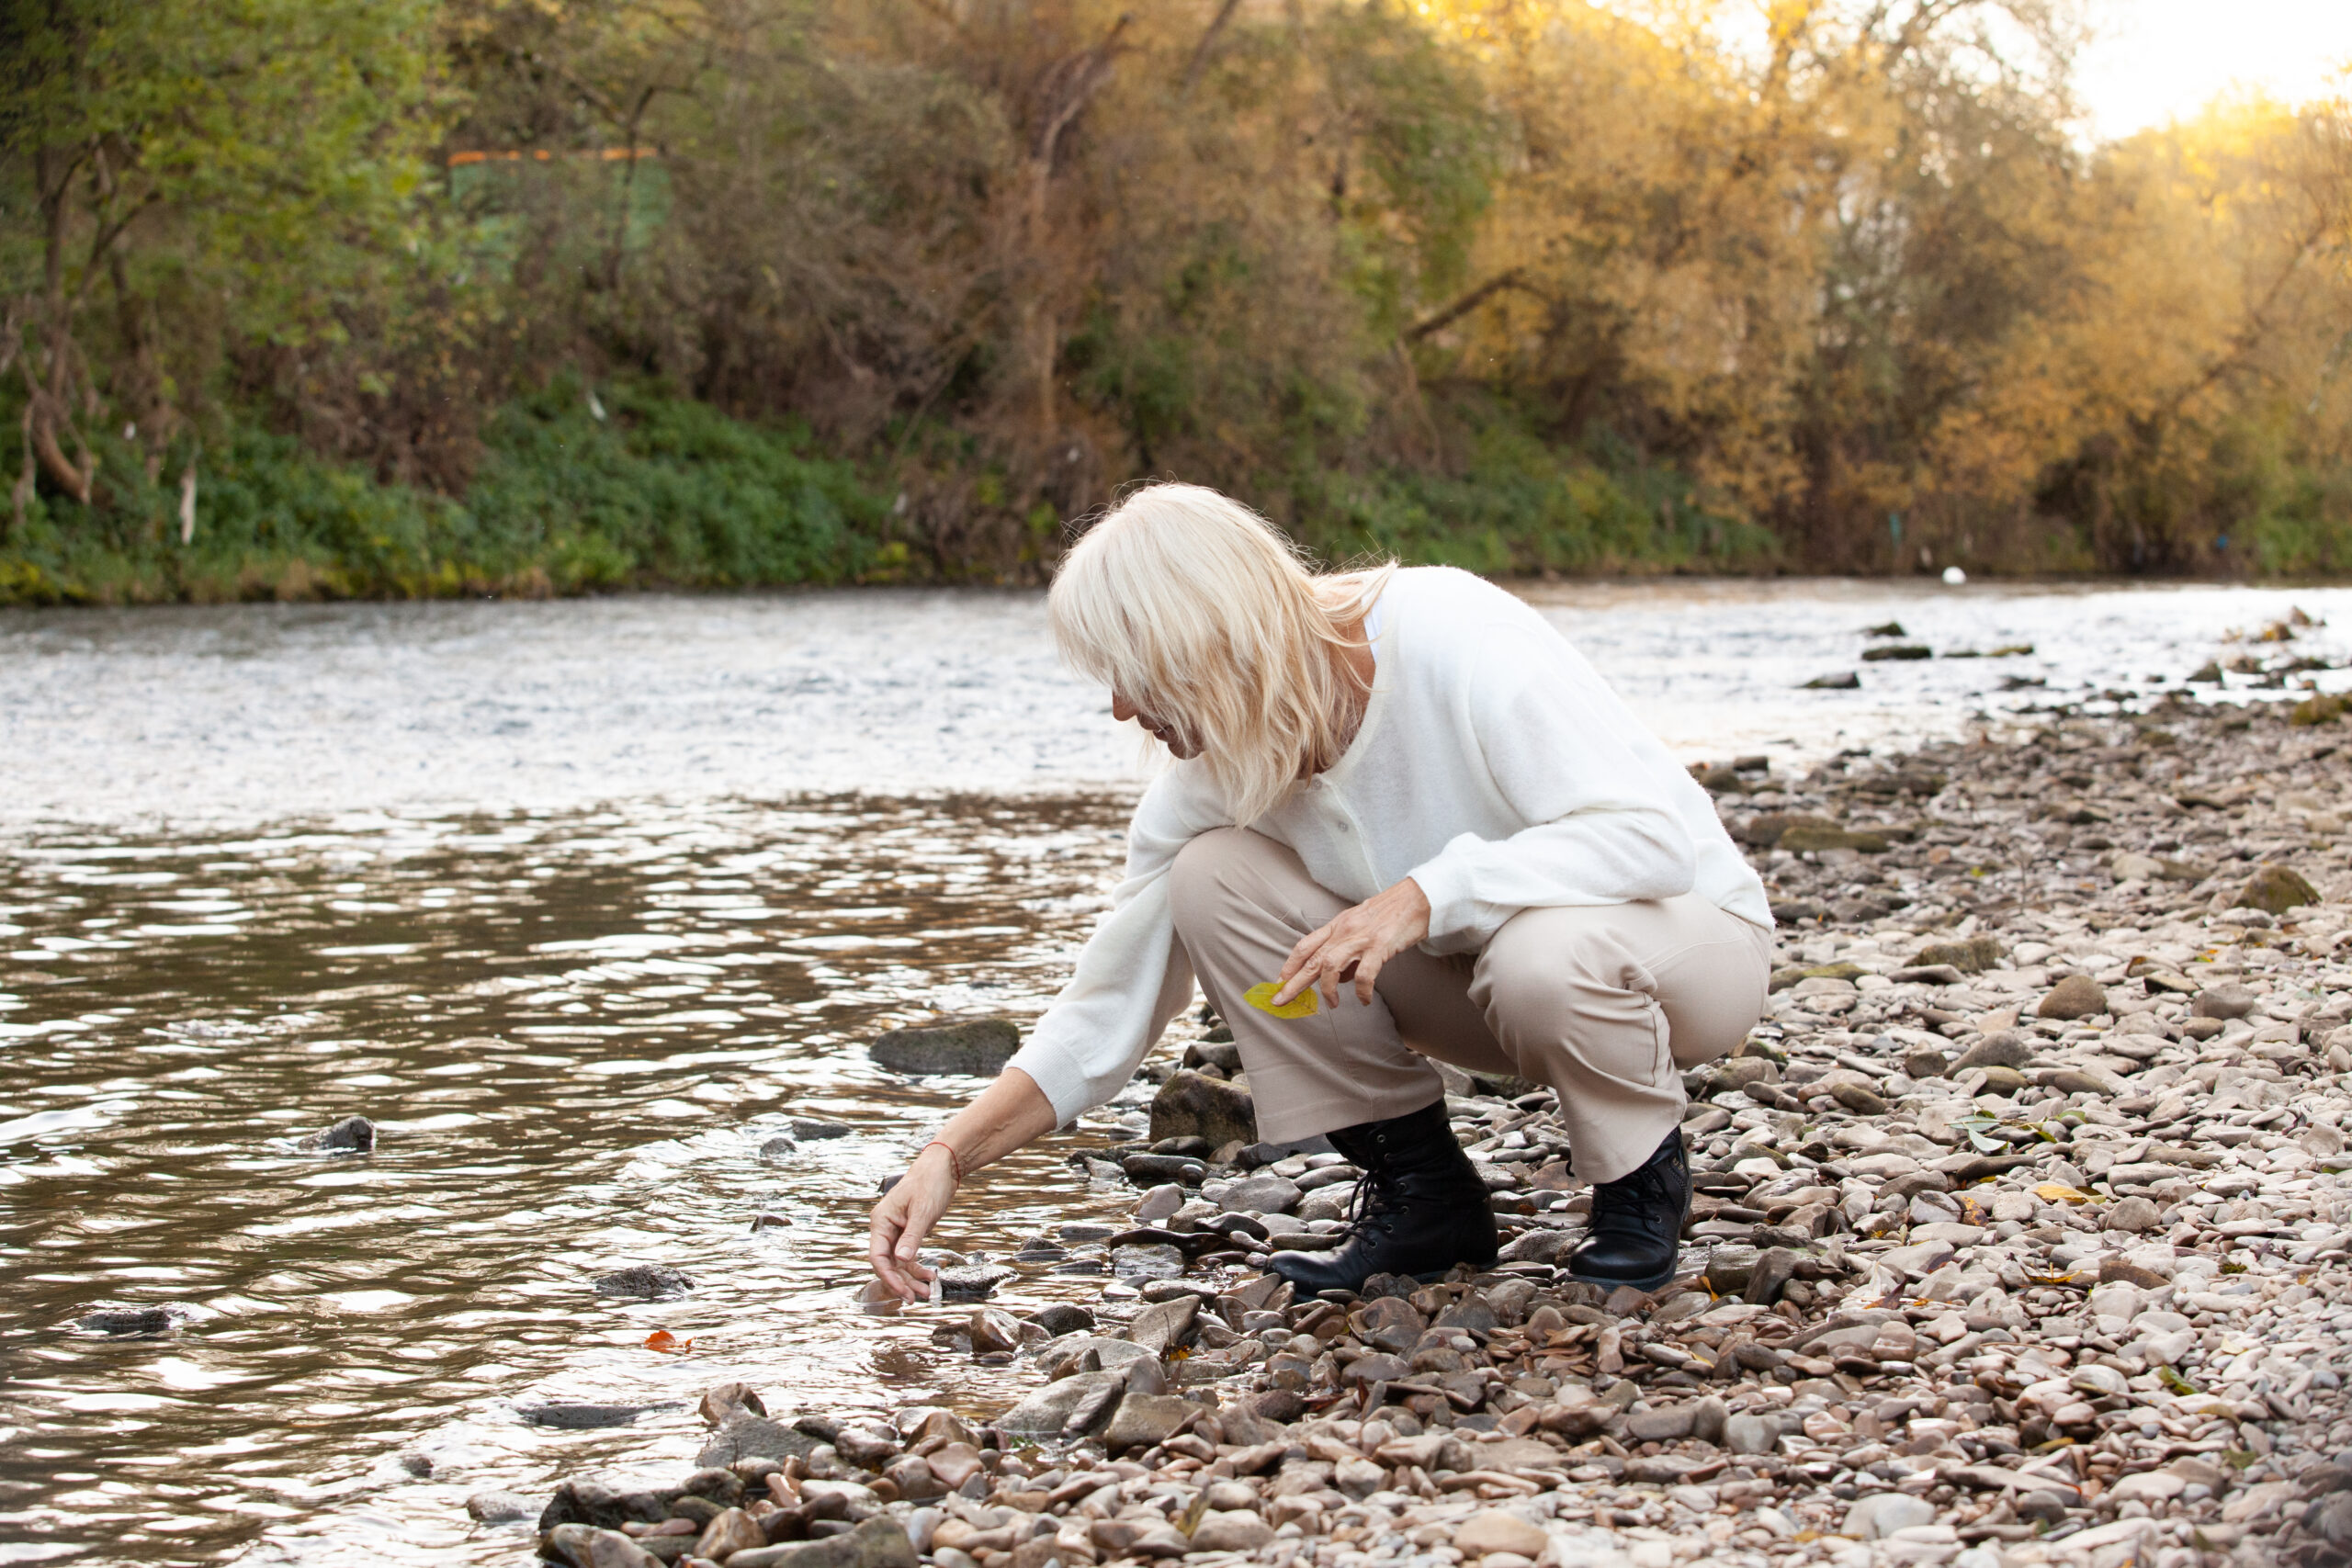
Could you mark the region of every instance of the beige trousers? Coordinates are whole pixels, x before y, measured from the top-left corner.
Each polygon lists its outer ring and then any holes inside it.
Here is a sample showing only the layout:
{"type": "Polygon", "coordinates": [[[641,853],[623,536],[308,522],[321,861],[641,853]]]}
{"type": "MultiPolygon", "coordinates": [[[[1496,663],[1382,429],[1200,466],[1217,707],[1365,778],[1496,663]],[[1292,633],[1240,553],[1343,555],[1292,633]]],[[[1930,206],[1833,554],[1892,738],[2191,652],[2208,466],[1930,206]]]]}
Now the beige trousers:
{"type": "Polygon", "coordinates": [[[1579,1179],[1608,1182],[1638,1167],[1679,1122],[1686,1103],[1679,1072],[1730,1051],[1757,1020],[1766,998],[1772,934],[1694,896],[1610,906],[1529,908],[1508,919],[1480,953],[1439,958],[1410,947],[1382,968],[1369,1006],[1343,986],[1339,1007],[1291,1021],[1274,1017],[1243,1001],[1249,987],[1276,978],[1295,942],[1351,903],[1314,883],[1292,850],[1254,832],[1227,828],[1196,837],[1177,856],[1170,884],[1177,934],[1211,1003],[1232,1028],[1255,1103],[1261,1137],[1285,1143],[1422,1109],[1443,1092],[1431,1056],[1475,1072],[1519,1075],[1556,1090],[1579,1179]]]}

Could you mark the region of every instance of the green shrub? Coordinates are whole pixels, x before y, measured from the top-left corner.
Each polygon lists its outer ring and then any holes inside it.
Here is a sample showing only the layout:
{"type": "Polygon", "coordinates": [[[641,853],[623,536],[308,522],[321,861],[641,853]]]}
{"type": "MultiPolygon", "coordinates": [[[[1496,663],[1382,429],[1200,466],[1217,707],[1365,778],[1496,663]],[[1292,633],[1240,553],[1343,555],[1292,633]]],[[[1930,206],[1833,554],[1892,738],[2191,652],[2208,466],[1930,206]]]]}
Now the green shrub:
{"type": "Polygon", "coordinates": [[[884,540],[888,508],[849,463],[811,454],[806,431],[750,425],[698,403],[643,389],[605,389],[594,412],[583,389],[565,383],[498,410],[488,421],[476,479],[461,501],[387,483],[311,455],[297,440],[242,425],[198,457],[198,528],[188,545],[179,543],[177,476],[187,454],[175,451],[151,483],[127,443],[101,445],[99,492],[89,508],[48,494],[35,500],[24,526],[0,546],[0,604],[568,592],[644,586],[729,587],[850,581],[904,558],[884,540]]]}

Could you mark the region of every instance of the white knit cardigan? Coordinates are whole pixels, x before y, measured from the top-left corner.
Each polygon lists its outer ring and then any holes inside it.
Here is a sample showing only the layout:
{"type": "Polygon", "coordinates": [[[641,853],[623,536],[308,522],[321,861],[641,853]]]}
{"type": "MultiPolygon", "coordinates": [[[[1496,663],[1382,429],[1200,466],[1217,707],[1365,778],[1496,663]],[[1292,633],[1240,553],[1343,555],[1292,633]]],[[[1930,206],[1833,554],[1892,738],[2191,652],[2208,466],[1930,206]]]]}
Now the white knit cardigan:
{"type": "MultiPolygon", "coordinates": [[[[1731,914],[1769,928],[1772,920],[1761,882],[1725,834],[1708,796],[1557,630],[1517,597],[1474,576],[1442,568],[1395,573],[1371,621],[1376,680],[1360,730],[1343,757],[1250,827],[1293,848],[1319,886],[1357,902],[1410,876],[1432,908],[1427,950],[1441,954],[1479,949],[1512,914],[1528,908],[1604,905],[1698,893],[1731,914]]],[[[1125,874],[1063,990],[1010,1064],[1035,1080],[1064,1123],[1117,1093],[1192,992],[1193,973],[1174,932],[1167,873],[1192,837],[1233,822],[1206,769],[1196,761],[1171,765],[1147,789],[1131,823],[1125,874]]]]}

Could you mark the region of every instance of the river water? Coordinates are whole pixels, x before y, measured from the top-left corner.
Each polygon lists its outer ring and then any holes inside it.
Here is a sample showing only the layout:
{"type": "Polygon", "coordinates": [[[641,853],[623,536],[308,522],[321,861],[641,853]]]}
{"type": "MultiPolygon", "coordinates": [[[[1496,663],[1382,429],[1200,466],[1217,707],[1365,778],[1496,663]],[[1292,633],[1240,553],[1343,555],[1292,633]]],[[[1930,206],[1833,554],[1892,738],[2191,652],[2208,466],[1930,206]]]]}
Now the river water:
{"type": "MultiPolygon", "coordinates": [[[[1114,872],[1136,756],[1102,696],[1055,666],[1034,594],[889,592],[560,603],[37,613],[0,617],[0,1233],[9,1289],[0,1300],[0,1562],[518,1562],[527,1538],[467,1523],[463,1497],[488,1487],[543,1492],[554,1477],[606,1459],[681,1465],[699,1443],[698,1391],[741,1377],[786,1410],[1002,1400],[1010,1375],[932,1350],[945,1308],[873,1317],[854,1308],[870,1195],[973,1085],[895,1079],[864,1057],[873,1032],[936,1011],[1034,1014],[1056,987],[1114,872]],[[638,1261],[684,1268],[697,1289],[668,1302],[614,1302],[588,1289],[594,1276],[638,1261]],[[96,1304],[167,1303],[189,1314],[171,1335],[115,1338],[73,1326],[96,1304]],[[342,1160],[296,1153],[290,1140],[355,1112],[379,1124],[378,1152],[342,1160]],[[550,1427],[531,1413],[573,1403],[649,1406],[623,1427],[550,1427]],[[646,1348],[657,1328],[694,1343],[684,1355],[646,1348]]],[[[2209,657],[2346,656],[2352,591],[1907,589],[1827,582],[1529,589],[1677,749],[1695,760],[1766,750],[1780,763],[1953,731],[1974,713],[2170,687],[2209,657]],[[1863,663],[1863,627],[1890,619],[1940,654],[2032,643],[2031,655],[1863,663]],[[2297,607],[2322,623],[2281,646],[2239,641],[2297,607]],[[1860,691],[1798,691],[1803,680],[1860,670],[1860,691]]],[[[942,1241],[1001,1256],[1067,1224],[1119,1217],[1131,1194],[1086,1189],[1064,1160],[1135,1114],[1116,1105],[989,1173],[942,1241]]],[[[1091,1301],[1102,1280],[1038,1262],[1007,1295],[1091,1301]]]]}

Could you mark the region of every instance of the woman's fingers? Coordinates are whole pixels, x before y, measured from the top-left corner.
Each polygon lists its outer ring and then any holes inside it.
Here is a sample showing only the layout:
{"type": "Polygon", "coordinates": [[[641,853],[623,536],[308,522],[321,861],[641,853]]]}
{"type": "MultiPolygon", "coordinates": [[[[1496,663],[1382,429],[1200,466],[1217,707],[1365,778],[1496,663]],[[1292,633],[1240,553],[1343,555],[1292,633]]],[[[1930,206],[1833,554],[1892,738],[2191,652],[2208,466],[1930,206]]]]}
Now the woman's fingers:
{"type": "Polygon", "coordinates": [[[1322,948],[1328,943],[1338,922],[1333,921],[1309,933],[1295,945],[1277,979],[1277,988],[1270,1002],[1276,1006],[1283,1005],[1316,983],[1319,976],[1322,948]]]}
{"type": "Polygon", "coordinates": [[[878,1208],[872,1221],[869,1247],[869,1262],[877,1279],[888,1289],[904,1299],[909,1296],[907,1282],[896,1268],[892,1251],[897,1239],[897,1226],[878,1208]]]}
{"type": "Polygon", "coordinates": [[[869,1260],[876,1278],[899,1298],[909,1302],[927,1299],[933,1272],[916,1260],[925,1236],[943,1213],[953,1192],[952,1185],[941,1191],[938,1173],[919,1163],[897,1182],[876,1207],[870,1223],[869,1260]]]}

